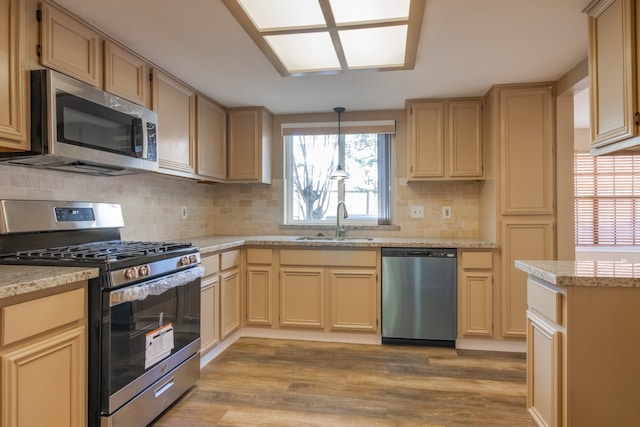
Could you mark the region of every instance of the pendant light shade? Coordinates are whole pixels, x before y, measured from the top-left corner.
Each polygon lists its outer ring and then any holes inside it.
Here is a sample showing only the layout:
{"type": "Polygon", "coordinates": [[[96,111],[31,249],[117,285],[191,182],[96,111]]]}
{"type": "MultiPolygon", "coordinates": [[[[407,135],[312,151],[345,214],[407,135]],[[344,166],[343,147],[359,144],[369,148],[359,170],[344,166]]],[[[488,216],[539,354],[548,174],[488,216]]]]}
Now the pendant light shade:
{"type": "MultiPolygon", "coordinates": [[[[341,151],[342,153],[341,146],[342,137],[341,132],[341,114],[345,111],[345,107],[336,107],[332,110],[338,114],[338,154],[340,158],[341,151]]],[[[339,160],[336,168],[330,177],[331,179],[338,180],[343,180],[348,177],[345,171],[342,167],[339,160]]]]}

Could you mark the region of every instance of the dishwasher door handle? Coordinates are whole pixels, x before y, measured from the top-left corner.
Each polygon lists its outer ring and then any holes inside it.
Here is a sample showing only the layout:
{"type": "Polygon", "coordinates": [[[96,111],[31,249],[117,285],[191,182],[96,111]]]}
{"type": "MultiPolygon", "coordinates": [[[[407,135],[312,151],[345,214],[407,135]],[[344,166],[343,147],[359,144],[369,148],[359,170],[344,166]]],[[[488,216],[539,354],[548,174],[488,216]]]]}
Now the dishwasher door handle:
{"type": "Polygon", "coordinates": [[[431,251],[407,251],[406,254],[406,256],[414,256],[427,257],[431,255],[431,251]]]}

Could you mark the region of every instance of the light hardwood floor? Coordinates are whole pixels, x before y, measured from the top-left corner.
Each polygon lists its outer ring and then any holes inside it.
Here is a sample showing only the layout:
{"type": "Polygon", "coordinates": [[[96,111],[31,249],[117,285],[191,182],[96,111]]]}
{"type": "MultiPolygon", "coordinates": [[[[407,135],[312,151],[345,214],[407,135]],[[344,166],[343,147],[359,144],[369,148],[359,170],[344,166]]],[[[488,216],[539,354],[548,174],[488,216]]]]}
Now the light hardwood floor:
{"type": "Polygon", "coordinates": [[[521,354],[468,351],[434,347],[384,346],[241,338],[202,370],[202,377],[194,387],[152,424],[156,427],[252,426],[323,426],[447,426],[500,426],[523,427],[535,425],[526,410],[525,357],[521,354]]]}

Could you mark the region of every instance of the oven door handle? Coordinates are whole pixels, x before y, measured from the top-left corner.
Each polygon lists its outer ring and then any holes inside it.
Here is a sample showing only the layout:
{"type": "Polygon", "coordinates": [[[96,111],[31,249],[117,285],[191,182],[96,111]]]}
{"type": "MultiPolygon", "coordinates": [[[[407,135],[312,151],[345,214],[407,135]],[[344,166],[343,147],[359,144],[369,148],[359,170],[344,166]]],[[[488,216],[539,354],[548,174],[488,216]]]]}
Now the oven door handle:
{"type": "Polygon", "coordinates": [[[110,307],[112,307],[126,302],[130,302],[139,300],[143,300],[152,295],[160,295],[170,289],[186,285],[197,279],[203,275],[205,271],[204,267],[198,266],[187,270],[181,271],[173,274],[140,284],[130,286],[110,292],[110,307]]]}

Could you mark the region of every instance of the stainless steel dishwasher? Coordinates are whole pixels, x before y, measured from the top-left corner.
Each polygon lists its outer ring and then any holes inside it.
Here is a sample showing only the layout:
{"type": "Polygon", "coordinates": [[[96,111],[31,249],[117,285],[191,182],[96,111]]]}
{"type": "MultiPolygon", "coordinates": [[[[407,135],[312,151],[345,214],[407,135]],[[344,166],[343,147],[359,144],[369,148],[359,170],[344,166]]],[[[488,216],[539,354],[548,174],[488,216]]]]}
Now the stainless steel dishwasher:
{"type": "Polygon", "coordinates": [[[454,347],[457,331],[457,297],[457,269],[456,249],[382,248],[382,342],[386,344],[412,344],[433,345],[454,347]]]}

